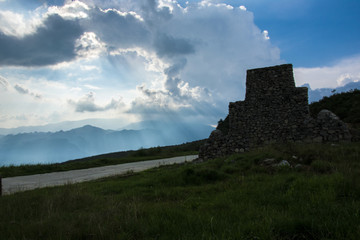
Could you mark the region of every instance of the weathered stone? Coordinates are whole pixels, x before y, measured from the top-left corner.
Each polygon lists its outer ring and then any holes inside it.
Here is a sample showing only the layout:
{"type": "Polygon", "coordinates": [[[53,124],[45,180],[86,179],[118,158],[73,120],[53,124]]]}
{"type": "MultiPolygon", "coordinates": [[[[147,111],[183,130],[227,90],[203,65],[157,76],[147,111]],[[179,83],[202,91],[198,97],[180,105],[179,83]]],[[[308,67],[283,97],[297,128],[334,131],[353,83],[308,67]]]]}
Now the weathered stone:
{"type": "Polygon", "coordinates": [[[327,110],[322,110],[318,115],[316,120],[310,117],[308,103],[308,89],[303,87],[295,87],[292,67],[291,63],[278,66],[256,69],[247,70],[246,89],[246,96],[244,101],[233,102],[229,103],[229,130],[225,135],[219,130],[214,130],[211,134],[205,145],[201,147],[199,154],[200,158],[207,159],[230,154],[237,152],[243,152],[249,149],[272,143],[297,142],[319,142],[330,141],[334,142],[351,140],[351,135],[346,125],[334,114],[327,110]]]}
{"type": "Polygon", "coordinates": [[[328,110],[324,109],[325,110],[321,110],[318,114],[317,119],[320,120],[324,121],[335,120],[339,120],[339,119],[335,114],[328,110]]]}
{"type": "Polygon", "coordinates": [[[266,159],[261,162],[262,165],[272,165],[275,161],[275,159],[271,158],[267,159],[266,159]]]}
{"type": "Polygon", "coordinates": [[[283,160],[276,165],[276,166],[281,167],[290,167],[290,163],[286,160],[283,160]]]}

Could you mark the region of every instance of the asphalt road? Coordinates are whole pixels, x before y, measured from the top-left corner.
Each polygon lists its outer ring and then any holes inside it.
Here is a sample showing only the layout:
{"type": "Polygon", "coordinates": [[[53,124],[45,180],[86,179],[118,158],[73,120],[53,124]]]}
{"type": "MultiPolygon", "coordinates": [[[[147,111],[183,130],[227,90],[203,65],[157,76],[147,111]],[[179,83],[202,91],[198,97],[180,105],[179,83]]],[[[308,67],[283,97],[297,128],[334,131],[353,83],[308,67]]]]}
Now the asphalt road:
{"type": "Polygon", "coordinates": [[[137,172],[164,165],[168,165],[182,163],[186,161],[191,161],[197,158],[197,155],[191,155],[189,156],[175,157],[171,158],[145,161],[130,163],[99,167],[86,169],[74,170],[62,172],[57,172],[42,174],[4,178],[2,180],[2,191],[4,195],[22,191],[30,190],[38,188],[68,184],[88,181],[111,176],[125,174],[130,171],[137,172]]]}

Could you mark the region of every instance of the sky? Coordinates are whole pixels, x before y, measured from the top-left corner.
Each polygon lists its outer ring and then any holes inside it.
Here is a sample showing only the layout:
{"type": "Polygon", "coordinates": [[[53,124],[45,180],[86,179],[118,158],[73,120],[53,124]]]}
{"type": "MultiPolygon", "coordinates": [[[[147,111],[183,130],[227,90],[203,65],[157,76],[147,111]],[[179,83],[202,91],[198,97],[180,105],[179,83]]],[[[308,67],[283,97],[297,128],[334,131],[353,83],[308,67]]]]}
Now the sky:
{"type": "Polygon", "coordinates": [[[360,0],[233,0],[229,1],[123,0],[0,0],[0,128],[43,125],[68,121],[88,120],[89,125],[93,119],[113,120],[107,128],[118,129],[131,123],[148,120],[188,121],[213,125],[227,114],[229,101],[244,100],[246,69],[292,63],[297,87],[309,82],[312,89],[323,88],[334,88],[360,80],[360,0]]]}

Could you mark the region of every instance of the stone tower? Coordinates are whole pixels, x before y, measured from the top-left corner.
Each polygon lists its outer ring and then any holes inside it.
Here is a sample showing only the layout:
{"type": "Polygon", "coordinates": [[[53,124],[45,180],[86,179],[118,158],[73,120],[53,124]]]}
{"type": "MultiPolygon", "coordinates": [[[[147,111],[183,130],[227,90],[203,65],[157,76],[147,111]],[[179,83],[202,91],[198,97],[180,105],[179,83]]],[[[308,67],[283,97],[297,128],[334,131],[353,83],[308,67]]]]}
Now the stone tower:
{"type": "Polygon", "coordinates": [[[308,103],[308,89],[305,87],[295,87],[292,64],[284,64],[284,65],[248,70],[246,81],[246,95],[244,101],[233,102],[229,104],[229,133],[223,133],[219,130],[213,131],[206,143],[200,150],[200,158],[206,159],[244,151],[255,147],[273,143],[296,142],[315,142],[338,141],[349,141],[351,136],[345,124],[338,119],[334,114],[328,111],[322,111],[316,120],[310,117],[308,103]]]}

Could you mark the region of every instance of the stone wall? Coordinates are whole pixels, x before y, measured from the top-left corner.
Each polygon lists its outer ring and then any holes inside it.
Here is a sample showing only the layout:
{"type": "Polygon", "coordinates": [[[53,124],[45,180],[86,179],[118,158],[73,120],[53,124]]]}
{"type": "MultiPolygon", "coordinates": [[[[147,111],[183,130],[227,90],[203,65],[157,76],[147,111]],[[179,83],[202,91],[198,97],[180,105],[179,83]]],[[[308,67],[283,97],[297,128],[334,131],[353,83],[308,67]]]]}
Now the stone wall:
{"type": "Polygon", "coordinates": [[[229,129],[228,133],[224,133],[217,129],[213,131],[205,144],[200,150],[199,157],[205,159],[231,154],[237,152],[242,152],[260,146],[273,143],[296,142],[306,142],[349,141],[351,136],[345,124],[341,121],[332,112],[325,110],[320,112],[317,119],[311,118],[309,113],[307,88],[295,87],[292,66],[291,64],[277,66],[257,69],[252,69],[247,71],[245,100],[231,103],[229,105],[229,129]]]}

